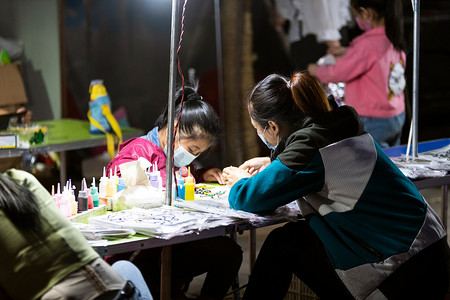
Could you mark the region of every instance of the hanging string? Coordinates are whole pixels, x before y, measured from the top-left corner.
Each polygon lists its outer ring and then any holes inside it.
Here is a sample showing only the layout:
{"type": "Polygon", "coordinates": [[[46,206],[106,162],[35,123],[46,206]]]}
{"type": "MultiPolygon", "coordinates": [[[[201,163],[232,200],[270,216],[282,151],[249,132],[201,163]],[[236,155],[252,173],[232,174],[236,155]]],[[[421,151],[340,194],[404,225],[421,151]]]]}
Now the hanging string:
{"type": "MultiPolygon", "coordinates": [[[[172,164],[174,167],[175,140],[178,130],[183,109],[183,105],[185,93],[184,91],[185,83],[184,76],[182,72],[179,54],[181,49],[184,32],[185,28],[184,27],[185,13],[188,0],[185,0],[184,3],[182,12],[181,17],[181,23],[180,36],[178,46],[176,53],[177,61],[177,69],[179,74],[181,78],[181,91],[180,112],[177,118],[176,124],[174,128],[173,136],[174,138],[172,144],[172,164]]],[[[175,190],[178,197],[178,190],[177,186],[178,184],[176,176],[175,168],[173,168],[173,175],[175,183],[175,190]]]]}
{"type": "Polygon", "coordinates": [[[179,42],[178,47],[176,52],[177,60],[177,69],[179,74],[181,78],[181,90],[182,94],[180,104],[180,112],[177,119],[177,123],[175,127],[174,128],[174,138],[175,138],[179,125],[179,121],[181,117],[183,108],[183,105],[185,93],[184,94],[185,81],[181,66],[179,54],[181,49],[184,32],[185,29],[184,26],[185,15],[186,7],[188,0],[185,0],[184,2],[181,19],[181,25],[179,42]]]}

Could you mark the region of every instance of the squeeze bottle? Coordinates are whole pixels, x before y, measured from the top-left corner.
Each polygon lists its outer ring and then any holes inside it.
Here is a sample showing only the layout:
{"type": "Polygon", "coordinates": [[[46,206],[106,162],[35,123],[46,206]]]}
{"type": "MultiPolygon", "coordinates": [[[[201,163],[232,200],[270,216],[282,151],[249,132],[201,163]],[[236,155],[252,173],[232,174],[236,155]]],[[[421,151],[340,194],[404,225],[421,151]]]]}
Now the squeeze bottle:
{"type": "Polygon", "coordinates": [[[98,207],[99,205],[99,198],[98,189],[95,185],[95,177],[93,177],[93,181],[90,190],[90,192],[92,196],[93,204],[94,207],[98,207]]]}
{"type": "Polygon", "coordinates": [[[106,197],[106,187],[107,185],[108,177],[106,177],[105,168],[104,166],[103,171],[103,175],[100,179],[98,191],[99,195],[99,197],[106,197]]]}
{"type": "Polygon", "coordinates": [[[83,181],[80,189],[77,200],[78,202],[78,212],[88,211],[88,200],[87,193],[83,185],[83,181]]]}
{"type": "Polygon", "coordinates": [[[180,199],[185,200],[185,186],[184,179],[181,174],[180,172],[179,174],[179,178],[177,180],[177,188],[178,196],[180,199]]]}
{"type": "Polygon", "coordinates": [[[58,208],[60,208],[61,204],[61,199],[62,195],[60,191],[60,183],[58,183],[57,188],[57,194],[56,192],[55,197],[58,208]]]}
{"type": "Polygon", "coordinates": [[[162,178],[160,174],[160,172],[157,167],[157,163],[155,162],[153,165],[153,170],[150,174],[149,176],[150,184],[154,187],[160,189],[162,189],[162,178]]]}
{"type": "Polygon", "coordinates": [[[125,183],[123,178],[119,178],[118,184],[117,187],[117,192],[118,192],[125,189],[126,188],[125,183]]]}
{"type": "Polygon", "coordinates": [[[93,198],[90,191],[89,187],[87,185],[86,180],[87,179],[83,178],[84,187],[87,194],[88,200],[88,209],[92,209],[94,208],[93,199],[93,198]]]}
{"type": "Polygon", "coordinates": [[[194,178],[192,177],[190,173],[190,169],[189,168],[188,175],[184,180],[185,192],[185,199],[186,201],[190,201],[194,200],[195,190],[194,178]]]}
{"type": "Polygon", "coordinates": [[[78,203],[76,202],[75,197],[73,191],[71,187],[69,187],[68,198],[69,196],[70,209],[71,215],[74,216],[77,214],[78,207],[78,203]]]}

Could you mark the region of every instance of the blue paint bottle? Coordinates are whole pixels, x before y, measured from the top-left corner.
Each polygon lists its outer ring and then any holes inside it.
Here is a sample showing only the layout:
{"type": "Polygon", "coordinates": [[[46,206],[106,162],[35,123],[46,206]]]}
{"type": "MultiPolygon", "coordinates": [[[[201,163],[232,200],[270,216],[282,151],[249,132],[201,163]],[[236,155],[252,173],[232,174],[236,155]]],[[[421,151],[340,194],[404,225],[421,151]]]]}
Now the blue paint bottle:
{"type": "Polygon", "coordinates": [[[177,189],[178,197],[183,200],[185,200],[185,190],[184,179],[181,175],[181,172],[179,178],[177,178],[177,189]]]}

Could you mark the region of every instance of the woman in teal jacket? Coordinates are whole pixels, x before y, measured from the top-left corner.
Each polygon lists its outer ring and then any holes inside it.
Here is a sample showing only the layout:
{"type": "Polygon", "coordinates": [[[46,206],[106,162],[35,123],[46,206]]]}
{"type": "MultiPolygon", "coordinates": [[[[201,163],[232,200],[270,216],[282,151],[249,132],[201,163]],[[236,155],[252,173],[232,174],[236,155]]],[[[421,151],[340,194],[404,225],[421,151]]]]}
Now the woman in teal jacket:
{"type": "Polygon", "coordinates": [[[252,123],[261,139],[272,151],[271,157],[250,159],[238,168],[234,167],[225,168],[223,173],[226,180],[232,187],[228,198],[231,208],[260,213],[267,213],[296,199],[305,220],[289,223],[271,232],[263,245],[250,278],[244,299],[283,299],[288,289],[293,273],[308,285],[321,299],[443,299],[448,287],[448,247],[445,229],[436,214],[426,202],[410,180],[405,177],[368,133],[364,132],[363,127],[354,109],[348,106],[337,107],[332,101],[328,101],[318,82],[308,74],[296,73],[290,79],[277,75],[270,75],[255,86],[249,97],[248,108],[252,123]]]}

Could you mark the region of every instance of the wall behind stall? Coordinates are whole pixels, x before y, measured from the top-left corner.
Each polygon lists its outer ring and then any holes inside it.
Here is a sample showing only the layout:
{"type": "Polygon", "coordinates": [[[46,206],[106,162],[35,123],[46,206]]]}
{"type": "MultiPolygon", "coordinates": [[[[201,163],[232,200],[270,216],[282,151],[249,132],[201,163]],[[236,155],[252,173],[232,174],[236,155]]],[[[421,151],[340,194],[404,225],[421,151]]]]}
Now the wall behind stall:
{"type": "Polygon", "coordinates": [[[24,81],[29,102],[27,107],[33,111],[33,120],[56,119],[61,118],[61,94],[59,44],[58,29],[58,0],[37,1],[33,0],[0,0],[0,35],[5,38],[13,39],[23,44],[24,50],[23,54],[21,58],[24,81]]]}
{"type": "MultiPolygon", "coordinates": [[[[69,107],[75,108],[68,111],[68,116],[85,118],[88,108],[90,80],[102,78],[112,101],[113,111],[121,107],[125,108],[130,126],[141,128],[146,131],[152,128],[156,119],[166,104],[168,95],[171,12],[171,1],[161,0],[144,1],[140,0],[125,1],[121,0],[66,0],[63,7],[65,27],[64,38],[67,90],[65,91],[69,107]]],[[[189,68],[195,68],[198,76],[215,67],[215,58],[213,1],[192,0],[186,8],[185,29],[180,56],[184,77],[187,77],[189,68]]]]}

